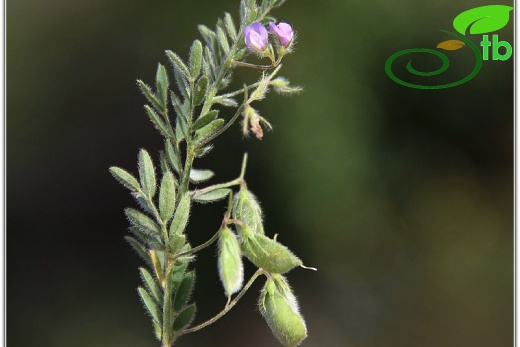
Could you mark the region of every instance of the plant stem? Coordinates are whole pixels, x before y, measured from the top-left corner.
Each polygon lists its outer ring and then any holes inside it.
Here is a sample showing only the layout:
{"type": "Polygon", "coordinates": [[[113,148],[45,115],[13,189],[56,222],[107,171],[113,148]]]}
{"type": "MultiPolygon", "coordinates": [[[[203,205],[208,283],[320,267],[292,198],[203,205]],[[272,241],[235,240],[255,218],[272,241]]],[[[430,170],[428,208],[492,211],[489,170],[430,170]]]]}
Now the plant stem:
{"type": "Polygon", "coordinates": [[[194,332],[204,328],[210,325],[215,322],[223,316],[230,310],[234,307],[234,305],[238,302],[251,286],[258,277],[264,273],[263,269],[258,269],[253,275],[244,287],[236,297],[220,312],[212,318],[207,321],[200,324],[194,327],[185,330],[182,334],[186,334],[194,332]]]}
{"type": "Polygon", "coordinates": [[[162,339],[162,347],[170,347],[173,343],[171,335],[171,328],[173,322],[170,321],[172,305],[171,301],[172,297],[172,290],[171,281],[170,277],[173,271],[173,262],[169,258],[168,252],[165,252],[166,256],[165,279],[164,291],[163,302],[163,316],[162,339]]]}

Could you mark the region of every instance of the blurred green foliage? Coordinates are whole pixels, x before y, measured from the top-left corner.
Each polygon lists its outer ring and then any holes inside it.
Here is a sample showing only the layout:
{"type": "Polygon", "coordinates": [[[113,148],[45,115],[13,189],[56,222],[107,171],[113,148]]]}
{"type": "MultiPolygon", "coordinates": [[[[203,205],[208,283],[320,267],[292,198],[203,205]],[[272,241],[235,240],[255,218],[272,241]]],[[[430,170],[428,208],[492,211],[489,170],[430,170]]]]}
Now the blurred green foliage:
{"type": "MultiPolygon", "coordinates": [[[[395,84],[384,73],[384,61],[398,50],[417,47],[433,48],[447,38],[438,29],[452,30],[451,20],[459,13],[470,8],[490,4],[482,0],[421,2],[411,0],[358,2],[292,0],[274,14],[295,27],[298,33],[296,52],[284,60],[284,76],[305,88],[302,95],[286,98],[273,95],[257,108],[275,127],[261,142],[253,138],[242,140],[238,126],[217,142],[215,150],[198,165],[216,169],[218,182],[236,177],[243,151],[249,151],[248,186],[260,199],[266,214],[266,234],[280,233],[279,240],[300,255],[305,264],[319,268],[317,274],[297,269],[288,275],[298,290],[310,334],[304,346],[505,346],[513,343],[513,61],[487,61],[475,79],[456,88],[434,91],[409,89],[395,84]]],[[[156,151],[163,145],[146,116],[135,80],[153,81],[157,62],[167,63],[164,50],[171,49],[186,57],[198,23],[210,25],[225,11],[237,13],[238,1],[62,1],[8,0],[6,53],[7,137],[7,341],[10,346],[152,346],[153,338],[134,291],[139,282],[138,259],[123,241],[126,225],[121,210],[132,202],[106,171],[110,164],[134,168],[140,146],[156,151]]],[[[258,294],[251,292],[237,308],[216,325],[179,341],[179,346],[278,346],[254,306],[258,294]]],[[[218,281],[214,252],[206,251],[196,263],[209,277],[199,276],[195,297],[200,303],[199,320],[207,319],[226,303],[218,281]]],[[[222,212],[201,206],[192,215],[205,216],[191,222],[193,245],[205,241],[218,227],[222,212]]],[[[453,53],[453,66],[442,78],[454,80],[469,66],[462,49],[453,53]]],[[[498,32],[501,40],[513,41],[513,22],[498,32]]],[[[254,74],[238,71],[234,78],[237,86],[254,74]]]]}

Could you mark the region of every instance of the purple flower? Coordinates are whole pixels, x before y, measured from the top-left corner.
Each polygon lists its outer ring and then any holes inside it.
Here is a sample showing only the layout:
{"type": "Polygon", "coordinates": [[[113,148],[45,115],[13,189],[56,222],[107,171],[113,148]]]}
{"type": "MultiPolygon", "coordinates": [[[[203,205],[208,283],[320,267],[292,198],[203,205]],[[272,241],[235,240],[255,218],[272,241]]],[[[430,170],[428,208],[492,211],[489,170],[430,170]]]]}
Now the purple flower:
{"type": "Polygon", "coordinates": [[[260,53],[265,51],[267,47],[268,38],[268,34],[267,30],[263,25],[258,22],[255,22],[245,28],[244,32],[244,36],[245,42],[248,48],[253,51],[260,52],[260,53]]]}
{"type": "Polygon", "coordinates": [[[271,32],[276,35],[279,39],[281,44],[283,47],[287,47],[291,42],[293,40],[294,34],[293,30],[290,24],[284,23],[286,22],[280,22],[277,26],[274,22],[270,22],[269,24],[270,26],[271,32]]]}

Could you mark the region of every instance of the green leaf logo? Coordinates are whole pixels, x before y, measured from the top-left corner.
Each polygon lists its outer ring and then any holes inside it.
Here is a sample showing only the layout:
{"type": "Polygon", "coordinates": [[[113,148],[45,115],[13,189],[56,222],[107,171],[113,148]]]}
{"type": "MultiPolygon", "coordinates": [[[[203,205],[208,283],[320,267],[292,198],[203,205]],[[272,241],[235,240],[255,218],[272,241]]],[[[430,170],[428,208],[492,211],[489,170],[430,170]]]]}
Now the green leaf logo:
{"type": "Polygon", "coordinates": [[[492,32],[500,29],[507,25],[509,18],[509,13],[514,7],[503,5],[489,5],[471,9],[463,12],[456,17],[453,22],[454,28],[461,34],[465,35],[467,29],[470,28],[469,33],[472,34],[483,34],[492,32]]]}

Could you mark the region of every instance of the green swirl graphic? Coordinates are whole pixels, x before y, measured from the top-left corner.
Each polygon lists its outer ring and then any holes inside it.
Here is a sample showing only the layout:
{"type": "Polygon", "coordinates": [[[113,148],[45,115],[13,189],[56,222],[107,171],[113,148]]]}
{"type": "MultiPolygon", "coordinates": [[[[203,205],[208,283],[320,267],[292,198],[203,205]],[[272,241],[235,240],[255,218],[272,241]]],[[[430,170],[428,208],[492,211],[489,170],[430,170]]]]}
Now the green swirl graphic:
{"type": "Polygon", "coordinates": [[[458,81],[450,83],[438,85],[422,85],[410,83],[402,80],[395,75],[392,71],[392,64],[394,60],[403,55],[410,53],[427,53],[434,54],[442,60],[442,66],[437,70],[429,72],[422,72],[413,68],[410,60],[406,67],[409,72],[415,75],[422,76],[432,76],[437,75],[447,70],[449,66],[449,60],[446,55],[436,50],[423,48],[418,48],[403,50],[394,54],[388,58],[385,64],[385,71],[390,78],[397,83],[407,87],[419,89],[441,89],[453,87],[465,83],[477,75],[482,66],[483,60],[482,55],[477,46],[463,36],[449,31],[440,30],[450,35],[454,36],[463,41],[473,50],[476,59],[475,66],[469,75],[458,81]]]}

